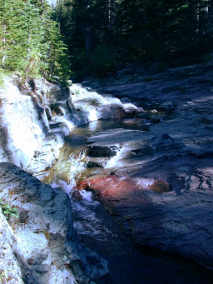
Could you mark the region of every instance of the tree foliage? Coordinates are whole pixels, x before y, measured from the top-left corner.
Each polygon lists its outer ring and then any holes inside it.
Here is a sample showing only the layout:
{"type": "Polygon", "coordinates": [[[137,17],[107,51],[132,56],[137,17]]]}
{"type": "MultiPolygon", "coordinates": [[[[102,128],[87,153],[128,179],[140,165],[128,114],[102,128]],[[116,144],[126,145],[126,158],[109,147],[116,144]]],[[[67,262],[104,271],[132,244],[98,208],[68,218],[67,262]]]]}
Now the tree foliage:
{"type": "Polygon", "coordinates": [[[52,11],[45,1],[35,0],[0,0],[0,68],[6,70],[19,72],[24,77],[29,77],[44,76],[49,79],[56,77],[60,80],[66,80],[69,76],[69,64],[66,52],[66,48],[59,31],[58,25],[52,18],[52,11]]]}
{"type": "Polygon", "coordinates": [[[128,62],[154,60],[163,60],[186,53],[193,53],[200,48],[206,46],[211,42],[212,18],[212,8],[211,1],[205,0],[58,0],[55,12],[55,18],[60,24],[60,28],[70,51],[72,64],[74,70],[82,72],[82,70],[103,75],[111,71],[122,62],[128,62]]]}

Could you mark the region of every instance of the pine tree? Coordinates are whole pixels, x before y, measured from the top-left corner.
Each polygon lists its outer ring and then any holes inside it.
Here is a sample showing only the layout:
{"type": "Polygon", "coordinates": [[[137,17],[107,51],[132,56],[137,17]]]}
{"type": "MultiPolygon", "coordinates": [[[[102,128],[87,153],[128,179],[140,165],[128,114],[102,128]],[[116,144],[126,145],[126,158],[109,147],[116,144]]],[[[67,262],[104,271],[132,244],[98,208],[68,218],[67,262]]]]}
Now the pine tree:
{"type": "Polygon", "coordinates": [[[52,13],[50,8],[45,1],[33,0],[0,0],[0,53],[0,68],[7,70],[19,72],[24,77],[45,76],[49,79],[56,78],[59,80],[65,80],[69,78],[70,74],[66,52],[66,47],[62,40],[56,22],[52,20],[52,13]]]}

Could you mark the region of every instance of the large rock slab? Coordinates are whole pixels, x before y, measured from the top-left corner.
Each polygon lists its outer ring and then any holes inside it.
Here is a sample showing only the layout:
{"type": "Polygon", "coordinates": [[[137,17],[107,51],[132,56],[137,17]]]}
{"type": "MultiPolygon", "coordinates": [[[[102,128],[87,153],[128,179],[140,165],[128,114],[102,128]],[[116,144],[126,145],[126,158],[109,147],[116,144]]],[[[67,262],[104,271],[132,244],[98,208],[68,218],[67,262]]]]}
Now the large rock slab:
{"type": "Polygon", "coordinates": [[[213,232],[211,223],[213,219],[212,210],[213,195],[212,140],[212,112],[213,104],[212,85],[213,67],[212,62],[208,64],[200,64],[168,69],[167,71],[156,74],[144,74],[138,75],[132,74],[132,78],[113,79],[109,82],[94,85],[95,89],[104,94],[112,94],[124,102],[132,102],[144,108],[144,112],[136,113],[133,120],[124,120],[130,129],[126,130],[122,125],[116,129],[100,131],[88,139],[89,146],[110,147],[115,146],[119,149],[114,157],[102,166],[109,168],[107,175],[103,170],[102,175],[94,175],[78,183],[80,189],[92,190],[105,207],[114,217],[122,233],[128,235],[138,247],[158,250],[192,260],[212,270],[213,266],[212,236],[213,232]],[[171,191],[163,190],[154,191],[148,186],[144,186],[144,180],[163,180],[171,191]],[[148,129],[143,129],[141,123],[137,124],[138,118],[149,123],[148,129]],[[134,123],[137,127],[133,128],[134,123]]]}
{"type": "Polygon", "coordinates": [[[212,180],[210,173],[213,171],[210,169],[202,175],[207,178],[201,178],[201,174],[195,173],[190,176],[186,175],[178,176],[172,175],[168,180],[170,184],[166,181],[147,178],[132,177],[111,175],[112,176],[101,175],[88,178],[78,184],[79,189],[85,189],[94,191],[97,197],[103,204],[110,214],[112,214],[119,224],[123,232],[131,237],[137,246],[155,248],[164,252],[180,255],[186,258],[191,259],[208,268],[213,269],[213,251],[212,247],[213,229],[211,225],[213,218],[212,208],[213,204],[213,192],[210,183],[212,180]]]}
{"type": "MultiPolygon", "coordinates": [[[[4,235],[0,235],[0,244],[5,241],[7,246],[12,250],[11,254],[16,256],[21,272],[17,269],[17,279],[21,275],[26,283],[50,283],[48,284],[61,283],[70,284],[75,283],[75,277],[80,283],[85,284],[92,280],[99,278],[108,273],[107,264],[105,260],[95,253],[81,246],[77,241],[73,228],[72,220],[71,203],[68,195],[59,188],[53,188],[42,183],[36,178],[10,163],[0,163],[0,199],[11,208],[16,208],[18,212],[18,217],[14,217],[11,213],[7,215],[10,226],[8,225],[11,236],[9,240],[5,240],[4,235]],[[13,246],[11,246],[11,238],[13,241],[13,246]],[[75,276],[73,275],[74,270],[75,276]]],[[[4,223],[0,222],[0,229],[4,223]]],[[[23,282],[15,282],[20,284],[23,282]]]]}
{"type": "Polygon", "coordinates": [[[13,234],[16,244],[14,249],[23,271],[22,277],[29,283],[35,283],[30,280],[31,277],[36,280],[36,283],[59,283],[63,280],[66,283],[74,283],[74,277],[71,270],[67,268],[67,264],[70,258],[65,245],[68,236],[72,237],[72,223],[70,201],[66,194],[59,189],[53,189],[49,186],[43,184],[38,180],[12,164],[8,163],[0,163],[0,197],[3,202],[7,203],[11,207],[17,208],[18,214],[18,218],[11,217],[9,221],[12,228],[13,234]],[[60,270],[56,267],[61,266],[60,270]]]}

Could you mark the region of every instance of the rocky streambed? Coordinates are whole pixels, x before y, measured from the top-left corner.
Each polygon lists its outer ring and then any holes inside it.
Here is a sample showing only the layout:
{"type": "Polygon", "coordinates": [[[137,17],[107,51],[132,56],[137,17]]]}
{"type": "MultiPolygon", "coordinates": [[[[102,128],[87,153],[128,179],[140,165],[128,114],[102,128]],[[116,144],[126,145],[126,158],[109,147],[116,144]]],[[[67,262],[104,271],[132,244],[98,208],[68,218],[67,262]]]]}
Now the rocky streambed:
{"type": "Polygon", "coordinates": [[[23,90],[13,89],[13,93],[1,90],[1,146],[0,183],[0,197],[3,202],[3,213],[5,213],[5,204],[9,204],[9,215],[1,215],[2,249],[6,250],[7,259],[2,253],[2,267],[7,262],[8,270],[2,269],[0,275],[6,283],[104,283],[209,283],[213,282],[212,263],[212,220],[213,184],[212,152],[212,87],[213,63],[174,68],[160,73],[142,73],[133,77],[128,74],[104,83],[84,82],[84,87],[74,84],[68,90],[50,83],[36,83],[37,89],[31,85],[27,87],[33,98],[23,90]],[[14,119],[24,125],[23,135],[17,139],[18,133],[14,123],[14,119]],[[13,216],[11,208],[16,208],[19,217],[13,216]],[[16,267],[17,280],[9,267],[16,267]],[[40,93],[46,96],[46,101],[38,98],[40,93]],[[21,117],[31,118],[24,121],[21,117]]]}
{"type": "MultiPolygon", "coordinates": [[[[131,82],[131,78],[126,75],[126,81],[112,80],[110,86],[106,83],[92,85],[100,92],[113,94],[124,101],[134,101],[139,108],[144,107],[144,112],[136,113],[134,117],[123,119],[119,128],[99,132],[89,138],[89,151],[92,162],[98,162],[97,156],[103,160],[99,163],[108,171],[103,172],[99,170],[79,182],[78,188],[94,192],[96,197],[103,205],[119,226],[121,231],[129,237],[135,245],[143,251],[144,248],[154,249],[172,255],[180,256],[189,261],[193,261],[208,269],[212,270],[212,200],[212,130],[212,83],[213,67],[211,63],[170,69],[163,73],[151,74],[149,78],[142,73],[138,82],[131,82]],[[100,147],[103,151],[107,148],[112,150],[108,155],[112,155],[106,163],[100,147]],[[113,152],[117,146],[117,152],[113,157],[113,152]]],[[[212,273],[202,279],[187,281],[193,283],[212,282],[212,273]]],[[[184,280],[176,279],[177,283],[184,283],[184,280]]],[[[168,277],[168,283],[172,283],[172,279],[168,277]]],[[[150,278],[146,283],[153,283],[150,278]]]]}

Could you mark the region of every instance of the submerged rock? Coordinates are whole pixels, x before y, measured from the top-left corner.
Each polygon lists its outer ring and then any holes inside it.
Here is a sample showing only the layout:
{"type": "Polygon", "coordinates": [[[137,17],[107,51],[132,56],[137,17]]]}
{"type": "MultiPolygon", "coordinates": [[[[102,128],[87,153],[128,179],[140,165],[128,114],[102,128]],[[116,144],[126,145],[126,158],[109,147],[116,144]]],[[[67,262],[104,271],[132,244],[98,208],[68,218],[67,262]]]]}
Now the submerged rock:
{"type": "Polygon", "coordinates": [[[93,168],[102,168],[102,166],[100,164],[90,161],[89,160],[86,166],[88,169],[93,168]]]}
{"type": "Polygon", "coordinates": [[[101,146],[89,146],[88,149],[87,153],[89,157],[111,157],[115,155],[116,155],[116,149],[113,149],[113,147],[101,146]]]}

